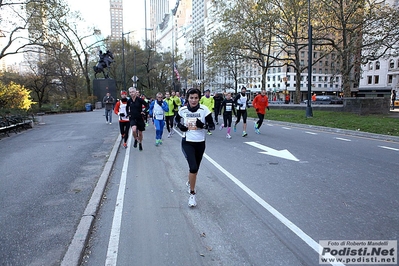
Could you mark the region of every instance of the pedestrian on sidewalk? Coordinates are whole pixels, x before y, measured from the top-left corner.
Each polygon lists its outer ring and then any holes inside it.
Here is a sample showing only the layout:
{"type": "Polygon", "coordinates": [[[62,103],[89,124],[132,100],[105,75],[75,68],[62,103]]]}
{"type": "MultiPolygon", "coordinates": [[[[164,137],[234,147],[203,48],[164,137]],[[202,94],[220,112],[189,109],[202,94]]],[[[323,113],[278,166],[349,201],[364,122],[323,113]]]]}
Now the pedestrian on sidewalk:
{"type": "Polygon", "coordinates": [[[150,118],[151,116],[156,130],[156,134],[155,139],[156,139],[155,144],[157,146],[163,143],[162,142],[163,129],[165,125],[165,112],[169,112],[169,108],[167,102],[163,100],[163,94],[159,91],[156,95],[156,99],[150,103],[149,112],[150,118]]]}
{"type": "Polygon", "coordinates": [[[127,114],[127,100],[128,102],[127,96],[127,92],[125,91],[121,91],[121,99],[115,103],[114,112],[119,118],[119,125],[120,129],[121,137],[123,141],[123,145],[126,149],[127,147],[127,142],[129,133],[130,123],[129,118],[127,114]]]}
{"type": "Polygon", "coordinates": [[[261,93],[256,96],[253,101],[253,106],[255,109],[258,117],[258,121],[254,124],[255,133],[258,134],[260,134],[260,130],[259,130],[262,125],[264,118],[266,110],[266,107],[269,111],[269,106],[268,98],[266,94],[266,90],[265,89],[261,89],[261,93]]]}
{"type": "Polygon", "coordinates": [[[189,207],[194,207],[197,205],[196,200],[196,193],[195,189],[197,176],[202,158],[205,150],[205,129],[213,130],[216,128],[213,120],[211,111],[206,106],[199,103],[201,97],[201,93],[199,89],[194,88],[187,91],[186,95],[187,105],[182,107],[178,112],[175,119],[178,127],[183,133],[182,144],[182,151],[188,163],[189,169],[188,180],[186,184],[189,188],[189,192],[190,194],[188,204],[189,207]]]}
{"type": "Polygon", "coordinates": [[[106,123],[112,124],[112,113],[114,108],[113,106],[115,101],[114,99],[109,92],[107,92],[105,97],[103,98],[103,102],[105,106],[105,115],[106,123]]]}
{"type": "Polygon", "coordinates": [[[130,123],[132,130],[132,134],[134,138],[134,149],[139,145],[139,150],[142,151],[143,149],[142,145],[143,135],[143,131],[145,131],[145,123],[143,119],[143,114],[148,110],[148,105],[146,101],[139,97],[139,94],[135,87],[129,87],[129,93],[131,97],[127,103],[127,112],[129,117],[130,123]],[[142,108],[143,104],[145,107],[145,109],[142,108]]]}
{"type": "Polygon", "coordinates": [[[396,98],[396,90],[392,89],[391,99],[392,103],[392,110],[394,110],[396,98]]]}
{"type": "Polygon", "coordinates": [[[236,121],[234,125],[234,132],[236,132],[236,126],[240,121],[242,115],[243,123],[243,128],[242,137],[246,137],[247,135],[246,129],[247,127],[247,114],[248,102],[249,100],[246,94],[246,87],[243,86],[241,89],[241,93],[237,94],[234,99],[234,103],[235,103],[237,109],[237,113],[236,117],[237,117],[236,121]]]}
{"type": "Polygon", "coordinates": [[[236,112],[234,106],[234,101],[232,98],[232,97],[231,93],[227,93],[226,96],[221,105],[221,109],[223,113],[223,122],[221,126],[220,125],[220,130],[222,130],[224,126],[225,128],[226,126],[227,130],[226,138],[230,139],[232,138],[230,134],[231,131],[232,117],[233,112],[236,117],[236,112]]]}
{"type": "MultiPolygon", "coordinates": [[[[208,89],[205,90],[205,95],[201,97],[200,102],[200,104],[207,106],[211,113],[213,112],[214,106],[214,100],[213,96],[210,95],[210,90],[208,89]]],[[[208,135],[212,135],[211,131],[208,128],[207,133],[208,135]]]]}

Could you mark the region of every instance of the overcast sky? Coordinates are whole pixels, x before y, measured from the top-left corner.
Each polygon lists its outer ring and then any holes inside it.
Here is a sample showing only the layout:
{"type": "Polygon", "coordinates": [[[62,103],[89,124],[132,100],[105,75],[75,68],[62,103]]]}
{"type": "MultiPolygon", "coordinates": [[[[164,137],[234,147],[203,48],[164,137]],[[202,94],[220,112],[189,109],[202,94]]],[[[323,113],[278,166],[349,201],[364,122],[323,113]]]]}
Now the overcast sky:
{"type": "MultiPolygon", "coordinates": [[[[99,29],[104,37],[110,35],[110,15],[109,6],[110,8],[109,0],[67,0],[71,9],[80,11],[82,15],[87,22],[87,26],[94,26],[99,29]]],[[[123,6],[124,12],[123,16],[124,20],[124,32],[134,31],[134,39],[141,42],[144,37],[145,19],[144,12],[144,3],[147,1],[147,7],[149,4],[149,0],[123,0],[123,6]]],[[[147,8],[147,20],[149,16],[149,8],[147,8]]]]}

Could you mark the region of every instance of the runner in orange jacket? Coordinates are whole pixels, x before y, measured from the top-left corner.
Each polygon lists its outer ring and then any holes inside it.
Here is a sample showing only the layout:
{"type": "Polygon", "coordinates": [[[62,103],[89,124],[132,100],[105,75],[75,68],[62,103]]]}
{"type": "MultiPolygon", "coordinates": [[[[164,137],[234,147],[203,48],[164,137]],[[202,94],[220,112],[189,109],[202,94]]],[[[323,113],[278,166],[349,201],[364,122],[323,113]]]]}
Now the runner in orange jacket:
{"type": "Polygon", "coordinates": [[[260,134],[260,130],[259,129],[261,126],[263,122],[266,108],[269,110],[268,104],[269,106],[268,98],[266,95],[266,90],[264,89],[262,89],[260,94],[257,95],[254,99],[252,104],[255,109],[259,119],[254,125],[255,132],[258,134],[260,134]]]}

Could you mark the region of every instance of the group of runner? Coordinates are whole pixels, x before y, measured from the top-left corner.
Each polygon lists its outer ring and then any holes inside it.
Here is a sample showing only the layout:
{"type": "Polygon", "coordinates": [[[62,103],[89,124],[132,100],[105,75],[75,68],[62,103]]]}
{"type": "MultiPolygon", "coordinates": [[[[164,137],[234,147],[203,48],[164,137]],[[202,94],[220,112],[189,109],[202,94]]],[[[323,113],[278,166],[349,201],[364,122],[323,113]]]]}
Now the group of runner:
{"type": "MultiPolygon", "coordinates": [[[[181,99],[178,92],[166,92],[164,98],[162,93],[158,92],[155,99],[149,103],[143,99],[139,97],[139,93],[136,88],[129,88],[130,99],[127,99],[127,92],[121,92],[121,99],[116,105],[114,111],[120,118],[120,130],[123,141],[123,146],[127,147],[127,140],[130,126],[132,129],[132,134],[134,138],[134,147],[139,146],[139,151],[143,150],[142,144],[143,134],[146,126],[142,115],[148,111],[152,119],[156,131],[155,138],[155,145],[158,146],[162,144],[162,137],[165,124],[168,132],[168,139],[174,134],[174,124],[182,133],[182,138],[181,145],[183,153],[188,163],[189,170],[187,183],[189,195],[188,207],[194,207],[197,205],[196,200],[196,180],[200,164],[202,160],[205,149],[205,134],[212,135],[211,131],[215,130],[215,123],[218,125],[218,116],[223,112],[223,124],[221,124],[220,129],[226,128],[226,138],[231,139],[231,134],[232,115],[234,114],[237,118],[234,125],[234,131],[236,131],[236,127],[242,116],[243,124],[243,137],[247,136],[246,129],[247,111],[249,100],[244,86],[241,90],[241,94],[236,95],[233,100],[231,93],[227,93],[224,98],[220,95],[211,96],[208,89],[202,97],[201,91],[195,88],[189,89],[186,93],[185,99],[181,99]],[[213,110],[215,115],[215,121],[212,116],[213,110]]],[[[262,124],[266,107],[268,110],[268,100],[264,90],[254,98],[253,105],[256,110],[259,120],[254,124],[255,132],[259,134],[259,129],[262,124]]]]}

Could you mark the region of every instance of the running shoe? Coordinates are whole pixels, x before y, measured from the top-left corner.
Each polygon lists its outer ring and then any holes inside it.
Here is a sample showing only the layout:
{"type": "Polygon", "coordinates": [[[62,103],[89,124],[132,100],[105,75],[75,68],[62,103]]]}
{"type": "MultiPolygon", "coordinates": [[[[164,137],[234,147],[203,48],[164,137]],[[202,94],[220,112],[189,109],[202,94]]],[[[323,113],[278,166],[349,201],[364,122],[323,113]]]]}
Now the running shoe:
{"type": "Polygon", "coordinates": [[[156,138],[155,146],[158,146],[159,144],[159,140],[157,139],[156,138]]]}
{"type": "Polygon", "coordinates": [[[142,145],[143,144],[139,143],[139,150],[142,151],[143,149],[142,145]]]}
{"type": "Polygon", "coordinates": [[[260,134],[260,130],[258,128],[255,130],[256,134],[260,134]]]}
{"type": "Polygon", "coordinates": [[[190,194],[189,201],[188,200],[188,205],[189,207],[193,207],[197,206],[196,199],[196,195],[194,194],[190,194]]]}
{"type": "Polygon", "coordinates": [[[170,138],[172,134],[170,132],[167,137],[170,138]]]}
{"type": "Polygon", "coordinates": [[[219,130],[222,130],[224,126],[224,124],[221,124],[219,128],[219,130]]]}
{"type": "Polygon", "coordinates": [[[159,139],[159,144],[162,145],[163,143],[162,139],[159,139]]]}
{"type": "Polygon", "coordinates": [[[123,143],[123,147],[126,148],[127,148],[127,143],[123,143]]]}
{"type": "Polygon", "coordinates": [[[134,142],[134,143],[133,147],[136,148],[137,148],[137,143],[138,143],[136,139],[134,142]]]}
{"type": "Polygon", "coordinates": [[[227,139],[231,139],[232,138],[230,134],[227,134],[226,137],[227,139]]]}
{"type": "Polygon", "coordinates": [[[242,137],[246,137],[247,135],[248,134],[244,131],[243,130],[242,137]]]}
{"type": "Polygon", "coordinates": [[[236,123],[233,128],[234,132],[236,132],[236,123]]]}
{"type": "Polygon", "coordinates": [[[207,133],[208,135],[212,135],[212,134],[209,130],[207,133]]]}
{"type": "Polygon", "coordinates": [[[255,132],[258,128],[258,125],[255,121],[254,128],[255,132]]]}

